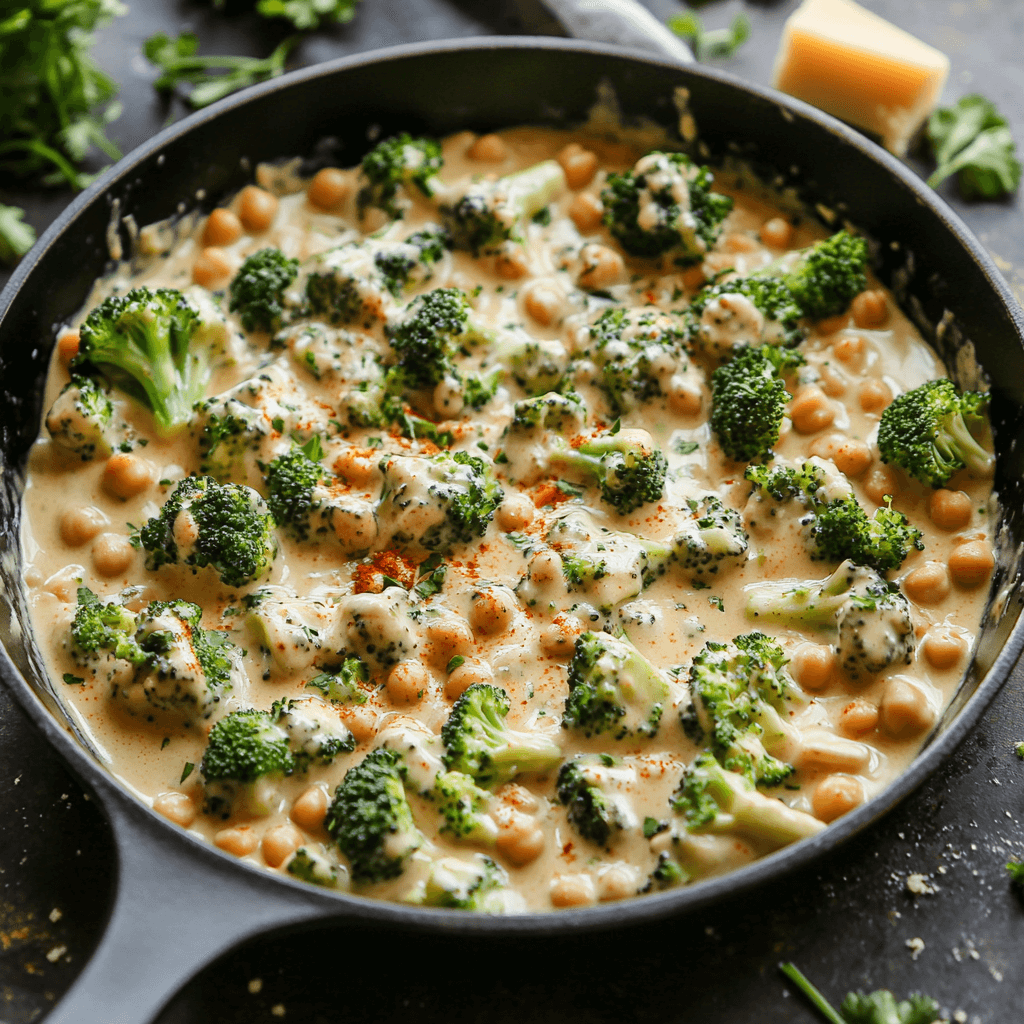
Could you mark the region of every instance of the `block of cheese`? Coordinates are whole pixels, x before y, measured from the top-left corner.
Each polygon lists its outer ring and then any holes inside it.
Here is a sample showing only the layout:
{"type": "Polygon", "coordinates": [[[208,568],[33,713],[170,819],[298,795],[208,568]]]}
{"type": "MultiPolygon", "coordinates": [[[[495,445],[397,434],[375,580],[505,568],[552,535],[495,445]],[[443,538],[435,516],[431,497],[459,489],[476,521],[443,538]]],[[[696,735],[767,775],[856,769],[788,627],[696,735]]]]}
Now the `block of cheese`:
{"type": "Polygon", "coordinates": [[[882,138],[884,146],[901,157],[915,132],[935,106],[949,72],[949,60],[944,54],[850,0],[806,0],[786,21],[774,74],[775,87],[882,138]]]}

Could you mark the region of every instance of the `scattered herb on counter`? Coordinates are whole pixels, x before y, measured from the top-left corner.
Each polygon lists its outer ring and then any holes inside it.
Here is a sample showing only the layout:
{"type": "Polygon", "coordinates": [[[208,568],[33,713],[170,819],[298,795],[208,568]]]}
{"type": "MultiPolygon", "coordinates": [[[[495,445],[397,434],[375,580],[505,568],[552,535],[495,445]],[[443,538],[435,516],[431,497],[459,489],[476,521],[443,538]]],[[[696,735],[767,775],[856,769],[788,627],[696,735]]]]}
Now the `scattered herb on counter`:
{"type": "MultiPolygon", "coordinates": [[[[266,18],[282,18],[288,20],[299,30],[314,30],[330,23],[343,24],[352,20],[356,12],[357,0],[258,0],[256,7],[257,13],[266,18]]],[[[221,10],[225,5],[225,0],[213,0],[213,6],[221,10]]]]}
{"type": "Polygon", "coordinates": [[[1024,742],[1021,742],[1016,745],[1015,750],[1016,755],[1019,759],[1024,760],[1024,742]]]}
{"type": "Polygon", "coordinates": [[[1010,882],[1013,889],[1024,899],[1024,862],[1012,860],[1005,864],[1006,869],[1010,876],[1010,882]]]}
{"type": "Polygon", "coordinates": [[[202,108],[240,89],[283,73],[287,56],[301,37],[293,36],[285,40],[266,58],[218,55],[197,55],[198,39],[194,34],[184,33],[173,39],[161,32],[146,39],[143,52],[149,61],[162,69],[163,73],[153,84],[160,91],[173,91],[183,85],[192,87],[187,93],[187,100],[194,109],[202,108]]]}
{"type": "Polygon", "coordinates": [[[806,997],[830,1024],[931,1024],[940,1020],[938,1004],[932,999],[919,993],[912,993],[906,1001],[899,1002],[889,990],[879,990],[866,994],[858,991],[848,993],[837,1013],[822,994],[793,963],[784,963],[779,965],[781,971],[806,997]]]}
{"type": "Polygon", "coordinates": [[[19,207],[0,204],[0,262],[13,266],[29,250],[36,240],[36,235],[32,226],[23,221],[24,211],[19,207]]]}
{"type": "Polygon", "coordinates": [[[713,30],[705,30],[701,17],[691,12],[686,12],[674,16],[668,20],[668,27],[690,45],[698,62],[731,57],[750,36],[750,23],[747,17],[741,13],[735,17],[728,28],[713,30]]]}
{"type": "Polygon", "coordinates": [[[964,198],[995,199],[1015,191],[1021,180],[1021,165],[1016,156],[1016,147],[1006,120],[990,101],[979,95],[974,94],[963,97],[954,107],[937,109],[930,117],[927,124],[927,135],[938,167],[926,181],[933,188],[949,177],[956,174],[960,191],[964,198]]]}

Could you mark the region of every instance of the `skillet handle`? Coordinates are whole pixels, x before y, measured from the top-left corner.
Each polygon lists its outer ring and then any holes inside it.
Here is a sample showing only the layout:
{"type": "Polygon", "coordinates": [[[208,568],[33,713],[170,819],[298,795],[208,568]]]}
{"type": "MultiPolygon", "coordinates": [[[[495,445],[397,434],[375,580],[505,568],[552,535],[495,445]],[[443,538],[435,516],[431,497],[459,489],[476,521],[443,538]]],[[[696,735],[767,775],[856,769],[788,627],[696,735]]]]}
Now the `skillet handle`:
{"type": "Polygon", "coordinates": [[[169,831],[129,795],[94,781],[91,786],[113,827],[117,853],[117,886],[107,927],[94,954],[63,1000],[46,1017],[47,1024],[150,1024],[173,994],[205,965],[240,942],[264,931],[339,915],[337,904],[325,894],[277,885],[232,864],[215,851],[169,831]]]}

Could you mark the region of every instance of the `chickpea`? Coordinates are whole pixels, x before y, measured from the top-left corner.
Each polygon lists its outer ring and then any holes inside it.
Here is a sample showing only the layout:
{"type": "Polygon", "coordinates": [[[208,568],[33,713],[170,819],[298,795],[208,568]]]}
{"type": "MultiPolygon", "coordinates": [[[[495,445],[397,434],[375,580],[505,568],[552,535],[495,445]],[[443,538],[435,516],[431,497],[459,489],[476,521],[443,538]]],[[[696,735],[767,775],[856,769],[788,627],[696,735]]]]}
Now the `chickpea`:
{"type": "Polygon", "coordinates": [[[77,356],[80,343],[80,336],[78,330],[67,330],[60,335],[56,344],[59,359],[64,366],[68,366],[73,358],[77,356]]]}
{"type": "Polygon", "coordinates": [[[817,385],[804,385],[799,389],[790,406],[790,417],[796,430],[804,434],[814,433],[831,425],[835,418],[835,410],[822,391],[817,385]]]}
{"type": "Polygon", "coordinates": [[[45,580],[44,587],[46,591],[52,594],[63,603],[74,602],[80,585],[85,572],[83,566],[76,564],[69,564],[45,580]]]}
{"type": "Polygon", "coordinates": [[[402,660],[390,670],[385,683],[388,695],[394,703],[410,703],[422,699],[430,682],[430,676],[428,670],[419,661],[411,660],[402,660]]]}
{"type": "Polygon", "coordinates": [[[488,663],[477,659],[468,659],[449,673],[445,682],[445,696],[450,700],[454,701],[460,696],[472,685],[478,683],[489,684],[493,683],[494,677],[493,672],[488,663]]]}
{"type": "Polygon", "coordinates": [[[381,456],[372,449],[363,449],[351,446],[342,450],[333,462],[333,470],[349,484],[355,487],[365,487],[371,484],[380,473],[378,466],[381,456]]]}
{"type": "Polygon", "coordinates": [[[833,460],[838,469],[850,478],[860,477],[869,467],[874,459],[870,448],[865,442],[855,439],[850,439],[841,445],[837,450],[833,460]]]}
{"type": "Polygon", "coordinates": [[[495,797],[505,807],[527,813],[535,812],[539,805],[537,798],[527,789],[523,786],[515,783],[505,783],[495,793],[495,797]]]}
{"type": "Polygon", "coordinates": [[[324,167],[315,174],[307,188],[307,199],[311,205],[321,210],[328,211],[339,205],[348,195],[351,189],[351,185],[348,177],[341,169],[330,167],[324,167]]]}
{"type": "Polygon", "coordinates": [[[244,857],[254,852],[259,844],[259,840],[255,831],[246,825],[241,827],[226,828],[219,831],[214,835],[214,844],[219,848],[238,857],[244,857]]]}
{"type": "Polygon", "coordinates": [[[816,325],[816,329],[819,335],[824,336],[829,336],[847,328],[850,322],[849,314],[843,313],[819,320],[816,325]]]}
{"type": "Polygon", "coordinates": [[[255,234],[265,231],[271,226],[278,212],[279,202],[276,196],[269,192],[254,185],[249,185],[242,189],[239,197],[238,214],[242,224],[248,232],[255,234]]]}
{"type": "Polygon", "coordinates": [[[635,868],[627,864],[622,863],[612,865],[600,873],[597,884],[598,899],[603,902],[614,901],[630,897],[637,894],[639,880],[635,868]]]}
{"type": "Polygon", "coordinates": [[[956,585],[963,589],[974,589],[986,583],[991,575],[994,567],[994,558],[988,544],[983,541],[970,541],[957,546],[950,555],[948,559],[949,570],[956,585]]]}
{"type": "Polygon", "coordinates": [[[301,793],[293,803],[290,813],[290,817],[298,826],[309,831],[317,830],[323,823],[328,809],[329,801],[327,792],[319,786],[310,786],[301,793]]]}
{"type": "Polygon", "coordinates": [[[554,622],[542,630],[539,639],[541,649],[548,655],[554,657],[568,657],[574,652],[576,640],[582,631],[582,624],[578,617],[570,615],[557,617],[554,622]]]}
{"type": "Polygon", "coordinates": [[[562,560],[558,553],[550,549],[538,552],[530,561],[529,572],[529,577],[532,582],[538,585],[543,585],[563,578],[562,560]]]}
{"type": "Polygon", "coordinates": [[[568,213],[580,233],[584,235],[597,231],[601,225],[604,211],[602,202],[598,197],[590,193],[583,192],[576,195],[569,206],[568,213]]]}
{"type": "Polygon", "coordinates": [[[859,390],[859,400],[862,411],[870,413],[880,413],[892,400],[892,395],[888,386],[882,380],[872,379],[862,383],[859,390]]]}
{"type": "Polygon", "coordinates": [[[94,506],[78,506],[66,510],[62,515],[60,521],[60,532],[62,541],[69,547],[78,547],[93,539],[105,526],[109,525],[109,519],[102,510],[94,506]]]}
{"type": "Polygon", "coordinates": [[[810,454],[828,460],[834,460],[836,454],[839,449],[847,440],[846,435],[838,432],[830,432],[830,433],[818,436],[811,441],[808,448],[810,454]]]}
{"type": "Polygon", "coordinates": [[[864,801],[865,795],[862,781],[850,775],[832,774],[819,782],[812,797],[812,807],[815,817],[825,822],[831,822],[857,807],[864,801]]]}
{"type": "Polygon", "coordinates": [[[555,875],[550,884],[550,897],[552,905],[558,907],[568,907],[590,905],[596,901],[595,885],[589,875],[580,874],[555,875]]]}
{"type": "Polygon", "coordinates": [[[865,349],[865,343],[863,337],[859,335],[841,334],[832,344],[833,353],[838,360],[848,364],[853,363],[862,357],[865,349]]]}
{"type": "Polygon", "coordinates": [[[283,824],[270,828],[264,835],[261,845],[261,850],[265,863],[270,867],[275,868],[280,866],[303,842],[303,835],[292,824],[283,824]]]}
{"type": "Polygon", "coordinates": [[[919,733],[930,727],[935,719],[935,713],[930,706],[927,696],[920,687],[905,677],[894,676],[887,681],[880,704],[880,716],[882,724],[886,731],[894,736],[919,733]]]}
{"type": "Polygon", "coordinates": [[[215,247],[208,247],[203,249],[195,261],[192,271],[192,279],[196,284],[211,290],[225,283],[232,273],[234,266],[229,256],[223,249],[215,247]]]}
{"type": "Polygon", "coordinates": [[[746,234],[741,232],[731,232],[723,237],[721,241],[721,247],[724,251],[732,253],[749,253],[755,251],[758,247],[753,238],[746,234]]]}
{"type": "Polygon", "coordinates": [[[97,572],[102,576],[108,578],[119,576],[125,573],[134,560],[135,554],[135,549],[127,537],[112,533],[103,533],[94,542],[92,548],[92,559],[97,572]]]}
{"type": "Polygon", "coordinates": [[[939,629],[929,631],[926,635],[923,642],[923,650],[926,658],[933,667],[940,670],[945,670],[956,666],[962,659],[966,651],[966,643],[962,637],[952,632],[939,629]]]}
{"type": "Polygon", "coordinates": [[[929,560],[909,573],[903,581],[904,593],[918,604],[927,606],[940,604],[949,594],[951,590],[950,573],[942,562],[929,560]]]}
{"type": "Polygon", "coordinates": [[[564,298],[561,292],[554,286],[542,281],[527,289],[524,298],[524,304],[526,311],[535,321],[543,326],[550,326],[556,319],[561,310],[564,298]]]}
{"type": "Polygon", "coordinates": [[[373,738],[377,731],[377,716],[373,709],[366,705],[352,705],[345,708],[340,712],[340,716],[348,729],[359,743],[365,742],[373,738]]]}
{"type": "Polygon", "coordinates": [[[707,276],[703,264],[697,264],[684,270],[680,274],[680,279],[684,288],[692,292],[699,290],[704,284],[707,276]]]}
{"type": "Polygon", "coordinates": [[[699,414],[703,406],[703,396],[699,382],[688,380],[684,374],[677,374],[672,377],[667,390],[667,396],[668,404],[672,411],[680,415],[690,416],[699,414]]]}
{"type": "Polygon", "coordinates": [[[495,257],[495,273],[504,280],[517,280],[528,274],[529,266],[527,256],[522,247],[513,244],[495,257]]]}
{"type": "Polygon", "coordinates": [[[203,245],[208,246],[225,246],[233,244],[241,237],[243,230],[242,223],[236,214],[227,208],[216,208],[210,213],[205,226],[203,236],[203,245]]]}
{"type": "Polygon", "coordinates": [[[895,472],[889,467],[884,464],[875,464],[863,481],[864,491],[877,506],[883,504],[886,496],[897,496],[900,490],[895,472]]]}
{"type": "Polygon", "coordinates": [[[602,289],[621,280],[625,272],[624,261],[620,255],[607,247],[599,244],[591,243],[583,247],[580,254],[583,266],[577,281],[581,287],[589,289],[602,289]]]}
{"type": "Polygon", "coordinates": [[[879,716],[879,709],[874,703],[862,698],[856,698],[844,707],[840,713],[839,724],[840,729],[848,735],[859,736],[877,727],[879,716]]]}
{"type": "Polygon", "coordinates": [[[139,494],[152,485],[154,478],[154,468],[147,460],[129,452],[116,452],[108,458],[103,474],[102,481],[105,489],[114,495],[126,500],[139,494]]]}
{"type": "Polygon", "coordinates": [[[569,144],[558,153],[557,158],[565,174],[567,183],[570,189],[579,189],[590,183],[596,172],[598,164],[598,159],[595,153],[574,142],[569,144]]]}
{"type": "Polygon", "coordinates": [[[827,363],[820,367],[820,386],[826,395],[834,398],[844,396],[847,390],[847,380],[845,375],[837,368],[827,363]]]}
{"type": "Polygon", "coordinates": [[[970,521],[972,513],[972,503],[970,497],[964,492],[940,488],[933,491],[929,499],[928,513],[933,523],[941,529],[948,531],[963,529],[970,521]]]}
{"type": "Polygon", "coordinates": [[[484,162],[498,163],[506,159],[508,152],[506,145],[498,134],[490,133],[478,137],[470,146],[467,151],[467,157],[484,162]]]}
{"type": "Polygon", "coordinates": [[[773,248],[785,248],[789,245],[792,234],[792,225],[782,217],[773,217],[762,225],[759,233],[762,243],[773,248]]]}
{"type": "Polygon", "coordinates": [[[499,829],[496,845],[498,852],[515,866],[522,866],[536,859],[544,848],[545,839],[543,830],[538,826],[534,816],[513,810],[499,815],[499,829]]]}
{"type": "Polygon", "coordinates": [[[512,623],[516,603],[510,592],[503,588],[496,587],[476,592],[473,596],[469,617],[470,623],[475,633],[489,635],[507,632],[512,623]]]}
{"type": "Polygon", "coordinates": [[[888,318],[889,313],[887,298],[883,290],[865,290],[856,296],[851,303],[850,311],[855,325],[861,328],[876,328],[882,326],[888,318]]]}
{"type": "Polygon", "coordinates": [[[456,654],[466,655],[472,648],[474,643],[473,633],[465,619],[455,615],[451,615],[431,620],[426,627],[426,635],[429,642],[431,655],[437,662],[446,664],[456,654]]]}
{"type": "Polygon", "coordinates": [[[197,815],[195,804],[189,796],[183,793],[175,791],[170,791],[158,795],[153,801],[153,810],[183,828],[190,828],[197,815]]]}
{"type": "Polygon", "coordinates": [[[519,493],[508,493],[497,511],[496,518],[499,528],[507,532],[513,532],[525,529],[532,523],[535,515],[535,508],[532,501],[527,495],[519,493]]]}
{"type": "Polygon", "coordinates": [[[808,642],[800,645],[794,653],[790,666],[794,679],[805,689],[815,692],[822,690],[828,685],[832,677],[836,660],[834,651],[828,646],[808,642]]]}

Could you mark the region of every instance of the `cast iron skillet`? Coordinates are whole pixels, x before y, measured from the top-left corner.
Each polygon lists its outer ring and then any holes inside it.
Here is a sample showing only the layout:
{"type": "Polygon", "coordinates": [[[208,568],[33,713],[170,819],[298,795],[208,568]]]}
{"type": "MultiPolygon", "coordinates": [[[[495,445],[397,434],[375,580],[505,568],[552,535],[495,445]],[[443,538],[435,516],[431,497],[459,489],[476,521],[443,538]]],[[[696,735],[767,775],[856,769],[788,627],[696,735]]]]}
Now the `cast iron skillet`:
{"type": "Polygon", "coordinates": [[[555,40],[502,38],[400,47],[323,64],[286,76],[196,114],[137,149],[72,204],[25,258],[0,299],[0,430],[2,434],[0,673],[36,725],[98,800],[112,827],[117,847],[117,891],[106,934],[76,984],[48,1020],[78,1024],[148,1022],[182,982],[220,952],[258,931],[331,918],[461,934],[567,932],[640,922],[704,905],[807,864],[883,814],[919,784],[960,741],[1002,684],[1024,644],[1014,553],[1024,536],[1024,469],[1018,439],[1024,396],[1024,317],[986,253],[952,212],[910,172],[857,133],[804,105],[707,69],[684,68],[604,46],[555,40]],[[523,123],[570,125],[584,119],[602,82],[612,85],[626,120],[644,116],[671,127],[678,121],[672,90],[685,86],[700,133],[701,157],[715,163],[733,155],[744,158],[780,187],[795,188],[806,202],[847,216],[876,241],[875,268],[930,337],[961,386],[973,386],[971,347],[992,382],[992,414],[998,452],[997,486],[1003,498],[1000,557],[992,592],[999,596],[959,693],[927,747],[908,772],[875,799],[818,835],[725,877],[625,903],[546,915],[494,918],[400,906],[327,892],[252,868],[185,834],[153,813],[115,782],[74,734],[53,694],[33,641],[19,577],[19,470],[39,428],[41,383],[57,325],[75,312],[108,262],[107,233],[113,207],[143,225],[196,205],[200,189],[207,204],[247,183],[256,161],[327,153],[342,165],[354,164],[369,146],[368,136],[406,130],[442,134],[465,128],[484,130],[523,123]]]}

